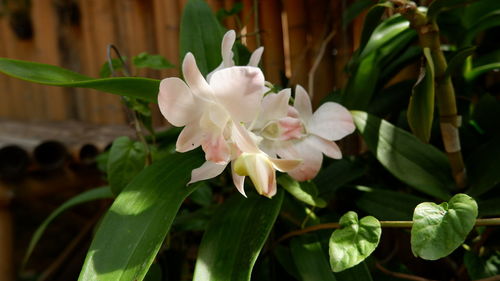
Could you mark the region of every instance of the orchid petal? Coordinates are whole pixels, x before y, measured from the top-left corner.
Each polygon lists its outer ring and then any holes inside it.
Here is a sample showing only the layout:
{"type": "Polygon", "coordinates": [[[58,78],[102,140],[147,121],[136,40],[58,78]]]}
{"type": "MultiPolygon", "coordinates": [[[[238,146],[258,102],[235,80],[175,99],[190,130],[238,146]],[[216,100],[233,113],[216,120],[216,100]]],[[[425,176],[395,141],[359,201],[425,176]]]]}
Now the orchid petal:
{"type": "Polygon", "coordinates": [[[236,145],[242,152],[253,153],[259,153],[261,152],[250,135],[250,133],[246,129],[241,126],[243,125],[233,123],[231,130],[231,133],[233,141],[236,145]]]}
{"type": "Polygon", "coordinates": [[[216,99],[223,107],[227,109],[234,121],[239,122],[248,122],[254,120],[260,108],[260,104],[264,91],[264,77],[260,69],[253,67],[236,67],[226,68],[213,73],[210,84],[216,99]]]}
{"type": "Polygon", "coordinates": [[[285,159],[276,159],[270,158],[270,160],[273,164],[273,167],[277,170],[281,172],[287,172],[292,170],[298,167],[302,161],[303,160],[285,159]]]}
{"type": "Polygon", "coordinates": [[[259,63],[264,50],[264,47],[259,47],[253,52],[249,60],[248,66],[258,67],[258,65],[259,63]]]}
{"type": "Polygon", "coordinates": [[[193,95],[187,85],[179,78],[166,78],[161,81],[159,89],[158,100],[159,108],[163,116],[173,125],[178,127],[183,126],[195,119],[198,115],[197,100],[193,95]]]}
{"type": "Polygon", "coordinates": [[[340,159],[342,158],[342,154],[340,149],[336,143],[332,141],[327,140],[321,137],[314,135],[310,135],[307,140],[314,144],[314,146],[320,151],[327,156],[334,159],[340,159]]]}
{"type": "Polygon", "coordinates": [[[214,103],[209,103],[200,119],[200,127],[205,130],[210,131],[213,133],[223,134],[222,133],[228,122],[230,117],[225,109],[221,105],[214,103]]]}
{"type": "Polygon", "coordinates": [[[285,117],[287,114],[289,105],[288,105],[291,94],[291,89],[285,89],[276,94],[271,93],[265,96],[262,100],[262,115],[258,118],[264,120],[264,122],[275,120],[285,117]]]}
{"type": "Polygon", "coordinates": [[[212,94],[212,91],[209,85],[203,76],[198,68],[193,54],[189,52],[185,56],[182,67],[184,78],[187,84],[192,91],[194,95],[200,98],[205,100],[209,99],[212,94]]]}
{"type": "Polygon", "coordinates": [[[207,161],[211,161],[218,164],[227,164],[230,159],[230,148],[222,134],[206,134],[201,142],[202,148],[205,153],[205,157],[207,161]]]}
{"type": "Polygon", "coordinates": [[[312,107],[310,98],[305,89],[299,85],[296,86],[295,95],[294,105],[295,109],[299,112],[301,118],[306,122],[308,122],[312,116],[312,107]]]}
{"type": "Polygon", "coordinates": [[[234,184],[237,189],[243,196],[247,197],[246,193],[245,195],[244,184],[245,176],[241,176],[237,174],[234,168],[234,161],[232,161],[231,164],[232,177],[233,181],[234,184]]]}
{"type": "Polygon", "coordinates": [[[280,119],[278,123],[281,130],[281,134],[280,139],[284,141],[301,138],[303,135],[304,129],[302,125],[302,123],[299,119],[291,117],[287,117],[280,119]]]}
{"type": "Polygon", "coordinates": [[[221,46],[221,53],[223,61],[222,64],[225,67],[229,67],[234,66],[233,55],[234,55],[232,51],[231,50],[235,42],[236,36],[236,34],[234,30],[228,30],[230,31],[226,32],[223,38],[221,46]]]}
{"type": "Polygon", "coordinates": [[[208,161],[207,161],[201,166],[193,170],[192,171],[191,175],[191,179],[188,185],[199,181],[213,178],[221,174],[227,165],[225,164],[219,164],[208,161]]]}
{"type": "Polygon", "coordinates": [[[264,153],[243,153],[236,159],[234,168],[235,172],[241,176],[249,176],[253,183],[258,193],[268,197],[272,197],[276,192],[276,177],[272,162],[269,159],[264,153]]]}
{"type": "Polygon", "coordinates": [[[285,159],[301,159],[302,161],[296,168],[287,172],[290,176],[299,181],[309,180],[315,177],[319,171],[321,167],[323,158],[322,152],[315,147],[315,142],[310,140],[310,138],[306,138],[301,141],[287,146],[283,146],[278,152],[279,156],[285,159]]]}
{"type": "Polygon", "coordinates": [[[187,124],[181,132],[178,137],[176,144],[176,151],[181,152],[186,152],[194,149],[200,146],[203,137],[203,133],[197,125],[193,124],[187,124]]]}
{"type": "Polygon", "coordinates": [[[337,103],[331,102],[326,102],[317,109],[308,125],[308,132],[315,134],[325,139],[335,141],[340,139],[353,132],[355,128],[351,114],[345,107],[337,103]]]}

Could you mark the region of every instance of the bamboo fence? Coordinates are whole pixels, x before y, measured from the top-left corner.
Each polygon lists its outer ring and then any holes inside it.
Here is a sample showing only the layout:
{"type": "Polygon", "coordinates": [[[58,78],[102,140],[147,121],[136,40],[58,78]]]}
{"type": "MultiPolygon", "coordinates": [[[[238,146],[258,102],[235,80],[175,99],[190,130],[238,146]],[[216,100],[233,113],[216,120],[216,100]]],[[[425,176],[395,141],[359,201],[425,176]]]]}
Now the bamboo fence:
{"type": "MultiPolygon", "coordinates": [[[[0,57],[27,60],[57,65],[97,78],[100,67],[107,60],[106,49],[108,44],[115,44],[124,56],[131,57],[142,52],[162,55],[175,65],[179,65],[179,23],[186,0],[43,0],[29,1],[10,0],[0,3],[0,57]]],[[[245,0],[241,1],[227,0],[207,0],[213,10],[230,9],[238,2],[243,3],[243,10],[235,17],[224,19],[224,25],[237,31],[245,45],[252,51],[260,45],[266,46],[262,63],[267,80],[288,87],[298,84],[314,89],[314,104],[334,89],[344,86],[345,77],[343,68],[356,43],[354,33],[360,34],[360,20],[356,20],[347,30],[343,30],[340,23],[342,13],[353,0],[245,0]]],[[[85,89],[73,89],[36,85],[0,75],[0,118],[22,121],[76,120],[96,124],[124,124],[128,122],[122,103],[118,96],[85,89]]],[[[135,76],[146,76],[158,79],[180,74],[177,68],[161,71],[143,70],[135,72],[135,76]]],[[[165,125],[165,122],[154,105],[154,125],[165,125]]]]}

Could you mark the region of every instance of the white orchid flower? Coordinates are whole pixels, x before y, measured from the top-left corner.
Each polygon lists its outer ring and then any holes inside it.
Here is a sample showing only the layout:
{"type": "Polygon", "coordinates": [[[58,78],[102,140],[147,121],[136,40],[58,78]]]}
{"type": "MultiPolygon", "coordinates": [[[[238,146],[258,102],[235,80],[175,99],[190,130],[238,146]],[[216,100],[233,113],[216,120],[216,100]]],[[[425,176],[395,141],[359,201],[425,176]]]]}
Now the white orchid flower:
{"type": "Polygon", "coordinates": [[[173,126],[186,126],[180,134],[176,144],[176,151],[185,152],[196,148],[201,145],[206,155],[206,160],[221,165],[227,164],[231,159],[230,132],[229,127],[230,123],[250,122],[257,116],[264,91],[264,77],[260,69],[255,67],[230,67],[214,72],[209,83],[204,79],[197,66],[193,55],[189,52],[185,57],[182,68],[185,82],[178,78],[167,78],[161,81],[158,102],[161,113],[173,126]]]}
{"type": "MultiPolygon", "coordinates": [[[[219,70],[230,67],[235,66],[235,63],[233,59],[234,55],[232,48],[236,40],[236,34],[234,30],[230,30],[225,33],[221,45],[221,49],[222,61],[220,65],[215,69],[207,75],[207,80],[210,81],[213,73],[219,70]]],[[[252,53],[247,66],[259,67],[258,65],[262,56],[264,49],[263,47],[259,47],[252,53]]]]}
{"type": "Polygon", "coordinates": [[[262,149],[271,155],[275,154],[284,159],[299,159],[303,161],[295,168],[287,173],[295,179],[301,181],[313,179],[320,170],[324,154],[331,158],[338,159],[342,157],[341,151],[334,141],[338,140],[353,132],[355,128],[351,115],[348,110],[339,104],[332,102],[327,102],[320,106],[313,115],[309,94],[300,86],[296,86],[295,98],[293,107],[288,105],[288,100],[290,96],[290,90],[286,89],[276,94],[270,94],[265,97],[262,103],[263,108],[261,116],[255,127],[264,139],[262,143],[262,149]]]}
{"type": "Polygon", "coordinates": [[[276,194],[276,170],[283,172],[291,171],[300,164],[300,160],[294,160],[271,158],[267,154],[260,150],[255,142],[256,137],[252,138],[251,133],[238,124],[233,124],[232,128],[233,130],[232,136],[235,143],[238,147],[241,153],[232,163],[232,175],[234,183],[240,193],[245,196],[244,185],[245,176],[249,176],[253,183],[258,193],[270,198],[276,194]]]}

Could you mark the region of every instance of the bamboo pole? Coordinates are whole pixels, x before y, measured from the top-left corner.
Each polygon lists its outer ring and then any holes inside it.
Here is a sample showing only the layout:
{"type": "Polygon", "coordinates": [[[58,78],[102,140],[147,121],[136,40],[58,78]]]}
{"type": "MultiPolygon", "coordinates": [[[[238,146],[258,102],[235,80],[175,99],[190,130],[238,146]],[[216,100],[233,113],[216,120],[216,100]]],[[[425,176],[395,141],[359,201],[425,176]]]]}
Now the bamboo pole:
{"type": "MultiPolygon", "coordinates": [[[[38,62],[56,65],[61,65],[59,54],[58,41],[57,18],[52,0],[39,0],[32,2],[32,10],[34,33],[34,43],[36,47],[36,61],[38,62]]],[[[41,95],[45,109],[42,118],[50,120],[63,120],[67,118],[67,106],[69,99],[63,88],[37,85],[35,95],[41,95]]]]}
{"type": "Polygon", "coordinates": [[[263,69],[267,80],[273,83],[282,84],[282,76],[285,72],[284,54],[283,37],[281,17],[281,8],[280,1],[276,0],[270,0],[268,1],[260,0],[258,9],[261,29],[261,33],[262,42],[265,47],[265,51],[263,55],[263,69]]]}
{"type": "Polygon", "coordinates": [[[310,62],[307,55],[307,23],[306,4],[304,0],[285,0],[283,2],[286,15],[287,24],[286,28],[288,36],[284,46],[288,45],[290,69],[291,73],[290,84],[293,85],[299,84],[305,87],[308,83],[308,78],[307,73],[310,66],[310,62]]]}
{"type": "Polygon", "coordinates": [[[257,10],[254,4],[257,1],[251,0],[243,0],[242,21],[242,25],[243,25],[241,33],[242,37],[242,42],[245,46],[251,50],[255,50],[258,46],[257,41],[257,35],[259,31],[257,29],[256,20],[257,10]]]}
{"type": "MultiPolygon", "coordinates": [[[[85,45],[85,65],[87,74],[94,76],[98,76],[98,72],[102,64],[107,61],[107,57],[106,50],[108,45],[116,42],[117,35],[118,31],[116,25],[114,1],[110,0],[88,0],[82,6],[82,19],[83,33],[85,45]]],[[[125,121],[125,116],[120,96],[89,90],[88,103],[88,110],[91,122],[102,124],[123,124],[125,121]]]]}
{"type": "Polygon", "coordinates": [[[461,189],[465,188],[467,180],[465,166],[462,158],[458,128],[461,126],[461,116],[458,115],[457,110],[454,88],[450,76],[445,75],[447,67],[447,62],[441,48],[439,33],[439,29],[436,22],[429,21],[424,13],[420,12],[417,8],[416,4],[410,1],[402,0],[393,1],[397,8],[397,11],[410,21],[410,27],[416,30],[418,34],[421,47],[430,49],[435,69],[435,90],[440,119],[441,134],[444,145],[451,167],[453,177],[458,188],[461,189]]]}
{"type": "MultiPolygon", "coordinates": [[[[5,75],[0,75],[0,85],[3,85],[0,89],[0,117],[8,117],[12,115],[11,110],[12,106],[10,84],[11,79],[5,75]]],[[[5,38],[5,31],[6,21],[7,21],[6,17],[0,17],[0,38],[5,38]]],[[[8,56],[6,43],[2,42],[0,45],[0,57],[6,57],[8,56]]]]}
{"type": "Polygon", "coordinates": [[[9,210],[9,206],[12,195],[11,191],[5,187],[0,185],[0,262],[0,280],[5,281],[13,281],[14,275],[13,248],[13,238],[12,215],[9,210]]]}

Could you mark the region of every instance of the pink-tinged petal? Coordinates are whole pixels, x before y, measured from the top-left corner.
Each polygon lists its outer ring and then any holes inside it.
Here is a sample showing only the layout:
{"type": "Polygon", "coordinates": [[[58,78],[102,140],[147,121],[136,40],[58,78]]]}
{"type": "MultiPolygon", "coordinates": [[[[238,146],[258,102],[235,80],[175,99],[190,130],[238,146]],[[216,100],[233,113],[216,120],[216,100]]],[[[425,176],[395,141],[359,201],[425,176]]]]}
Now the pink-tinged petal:
{"type": "Polygon", "coordinates": [[[315,134],[329,140],[335,141],[340,139],[353,132],[355,128],[351,114],[345,107],[337,103],[331,102],[327,102],[320,106],[314,114],[307,128],[308,132],[315,134]]]}
{"type": "Polygon", "coordinates": [[[291,94],[291,89],[285,89],[276,94],[270,93],[262,99],[262,112],[260,117],[259,115],[259,119],[262,119],[264,122],[276,120],[285,117],[287,114],[289,105],[288,105],[291,94]]]}
{"type": "Polygon", "coordinates": [[[301,120],[300,120],[296,118],[289,117],[285,117],[285,118],[280,119],[278,123],[281,131],[280,140],[286,141],[289,140],[298,139],[302,137],[304,132],[304,129],[301,120]]]}
{"type": "Polygon", "coordinates": [[[187,84],[195,96],[202,99],[207,100],[211,99],[212,91],[209,85],[201,73],[198,68],[194,57],[192,53],[187,53],[184,59],[182,67],[183,73],[184,78],[187,84]]]}
{"type": "Polygon", "coordinates": [[[161,81],[159,89],[158,102],[159,108],[162,114],[172,125],[180,127],[185,125],[195,119],[199,116],[199,108],[196,107],[199,106],[198,100],[194,97],[187,85],[179,78],[166,78],[161,81]]]}
{"type": "Polygon", "coordinates": [[[264,49],[264,47],[259,47],[253,52],[251,56],[248,64],[247,65],[249,66],[258,67],[258,65],[262,56],[264,49]]]}
{"type": "Polygon", "coordinates": [[[194,183],[200,181],[213,178],[221,174],[227,165],[228,164],[218,164],[208,161],[207,161],[201,166],[193,170],[192,170],[190,183],[189,181],[188,185],[194,183]]]}
{"type": "Polygon", "coordinates": [[[314,146],[324,154],[329,157],[335,159],[340,159],[342,158],[342,154],[340,149],[336,143],[332,141],[327,140],[321,137],[314,135],[309,135],[308,137],[308,141],[314,144],[314,146]]]}
{"type": "Polygon", "coordinates": [[[233,53],[231,50],[234,44],[236,38],[236,34],[234,30],[228,30],[230,31],[226,32],[223,38],[221,45],[221,53],[223,61],[222,63],[223,67],[229,67],[234,66],[233,57],[233,53]]]}
{"type": "Polygon", "coordinates": [[[273,164],[273,167],[277,170],[281,172],[287,172],[292,170],[298,167],[302,161],[303,160],[283,159],[276,159],[270,158],[270,160],[273,164]]]}
{"type": "Polygon", "coordinates": [[[245,176],[241,176],[237,174],[234,168],[234,161],[231,162],[231,166],[232,176],[233,182],[238,191],[244,196],[247,197],[244,188],[244,184],[245,176]]]}
{"type": "Polygon", "coordinates": [[[200,119],[200,126],[203,130],[212,132],[213,133],[222,134],[230,118],[228,113],[221,105],[214,103],[207,103],[203,114],[200,119]]]}
{"type": "Polygon", "coordinates": [[[214,73],[210,81],[210,85],[217,101],[229,112],[233,120],[237,122],[248,122],[254,120],[260,109],[260,105],[264,92],[264,77],[260,69],[253,67],[240,67],[236,66],[223,69],[214,73]]]}
{"type": "Polygon", "coordinates": [[[268,197],[272,197],[276,192],[276,180],[275,171],[272,163],[266,155],[262,153],[244,153],[236,159],[234,169],[237,174],[241,176],[249,176],[253,183],[258,193],[268,197]]]}
{"type": "Polygon", "coordinates": [[[278,152],[279,156],[286,159],[301,159],[302,161],[296,168],[288,172],[290,176],[299,181],[303,181],[312,179],[316,176],[320,169],[322,164],[323,156],[322,152],[315,147],[315,143],[311,142],[309,138],[304,139],[287,147],[278,152]]]}
{"type": "Polygon", "coordinates": [[[176,143],[176,151],[181,152],[186,152],[194,149],[200,146],[204,134],[196,124],[191,123],[186,126],[180,133],[176,143]]]}
{"type": "Polygon", "coordinates": [[[222,134],[205,134],[205,135],[201,143],[203,151],[205,152],[205,156],[206,160],[219,164],[227,164],[230,160],[230,148],[222,134]]]}
{"type": "Polygon", "coordinates": [[[294,108],[299,112],[300,116],[304,121],[308,122],[308,121],[312,116],[312,107],[311,103],[310,98],[305,89],[299,85],[297,85],[296,88],[295,93],[294,108]]]}
{"type": "Polygon", "coordinates": [[[231,130],[231,135],[232,139],[235,144],[239,149],[241,152],[254,153],[260,153],[259,149],[250,135],[250,131],[249,133],[242,125],[234,123],[232,123],[231,130]]]}

